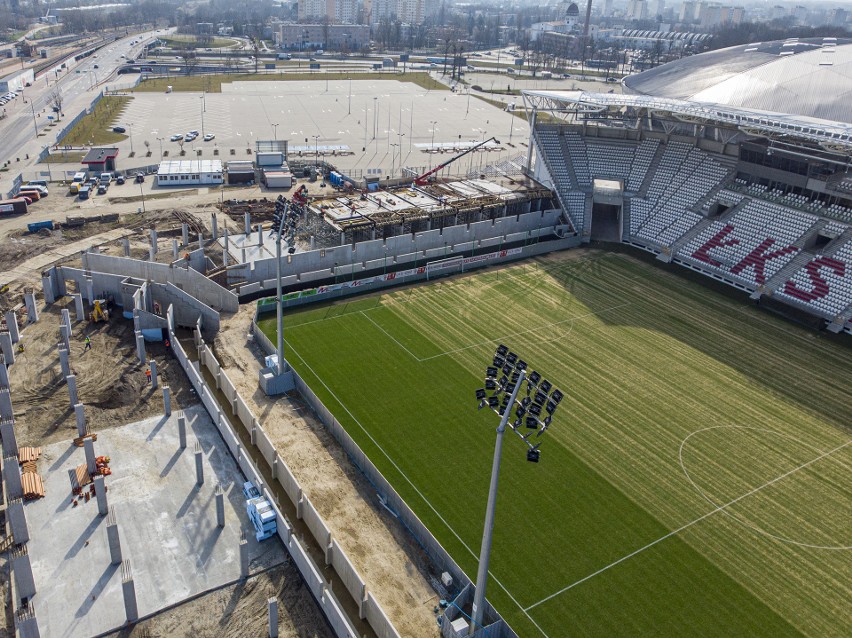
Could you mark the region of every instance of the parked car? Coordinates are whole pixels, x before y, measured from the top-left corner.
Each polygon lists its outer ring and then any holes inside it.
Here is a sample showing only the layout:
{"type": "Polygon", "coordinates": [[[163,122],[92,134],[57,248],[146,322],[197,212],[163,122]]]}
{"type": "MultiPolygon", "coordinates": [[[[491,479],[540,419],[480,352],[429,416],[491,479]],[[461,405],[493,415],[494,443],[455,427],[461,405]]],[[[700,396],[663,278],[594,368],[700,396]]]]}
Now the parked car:
{"type": "Polygon", "coordinates": [[[45,180],[29,180],[26,184],[25,186],[40,186],[45,188],[45,190],[48,186],[48,182],[45,180]]]}
{"type": "Polygon", "coordinates": [[[209,134],[205,134],[203,138],[203,141],[210,141],[214,139],[215,138],[215,134],[213,133],[207,133],[209,134]]]}
{"type": "Polygon", "coordinates": [[[32,183],[28,183],[21,187],[21,190],[34,190],[38,192],[42,198],[48,196],[49,192],[48,188],[39,184],[32,183]]]}
{"type": "Polygon", "coordinates": [[[96,64],[92,67],[95,69],[99,69],[99,65],[97,64],[96,64]]]}
{"type": "Polygon", "coordinates": [[[175,134],[171,136],[170,141],[174,142],[183,139],[183,134],[175,134]]]}
{"type": "Polygon", "coordinates": [[[91,176],[88,181],[88,183],[91,188],[96,188],[99,184],[101,179],[97,176],[91,176]]]}
{"type": "Polygon", "coordinates": [[[103,184],[109,185],[111,183],[112,179],[112,174],[108,172],[104,172],[100,174],[100,182],[103,184]]]}
{"type": "Polygon", "coordinates": [[[79,190],[78,196],[80,200],[84,200],[89,199],[91,191],[91,186],[87,185],[83,185],[79,190]]]}
{"type": "Polygon", "coordinates": [[[115,180],[117,185],[123,185],[125,182],[125,177],[122,175],[118,175],[115,180]]]}
{"type": "Polygon", "coordinates": [[[617,81],[619,80],[613,77],[607,77],[606,80],[606,82],[611,83],[619,82],[617,81]]]}
{"type": "Polygon", "coordinates": [[[97,195],[102,195],[107,193],[108,185],[107,183],[102,183],[98,186],[97,191],[97,195]]]}
{"type": "Polygon", "coordinates": [[[144,176],[144,174],[140,173],[136,173],[135,179],[135,183],[142,183],[145,181],[144,176]]]}
{"type": "Polygon", "coordinates": [[[197,130],[190,130],[188,133],[188,135],[190,135],[194,137],[196,137],[199,135],[199,131],[197,130]]]}
{"type": "Polygon", "coordinates": [[[115,133],[117,133],[122,134],[126,132],[125,128],[120,126],[116,126],[111,130],[115,133]]]}

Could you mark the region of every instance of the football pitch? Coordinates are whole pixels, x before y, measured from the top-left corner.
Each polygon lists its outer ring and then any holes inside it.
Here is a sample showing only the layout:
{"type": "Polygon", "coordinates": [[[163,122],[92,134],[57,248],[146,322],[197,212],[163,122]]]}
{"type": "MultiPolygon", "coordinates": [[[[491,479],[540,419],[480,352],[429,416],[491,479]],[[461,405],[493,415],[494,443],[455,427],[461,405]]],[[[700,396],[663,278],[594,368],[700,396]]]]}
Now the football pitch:
{"type": "MultiPolygon", "coordinates": [[[[497,270],[489,270],[330,305],[308,307],[285,315],[285,353],[289,361],[469,576],[475,579],[498,416],[487,410],[477,411],[475,396],[498,343],[506,344],[566,394],[541,445],[541,462],[527,463],[525,446],[511,434],[505,438],[487,597],[520,636],[725,636],[846,635],[852,623],[849,601],[852,578],[852,428],[852,348],[840,338],[827,338],[629,255],[576,249],[497,270]]],[[[274,317],[260,323],[274,343],[274,317]]]]}

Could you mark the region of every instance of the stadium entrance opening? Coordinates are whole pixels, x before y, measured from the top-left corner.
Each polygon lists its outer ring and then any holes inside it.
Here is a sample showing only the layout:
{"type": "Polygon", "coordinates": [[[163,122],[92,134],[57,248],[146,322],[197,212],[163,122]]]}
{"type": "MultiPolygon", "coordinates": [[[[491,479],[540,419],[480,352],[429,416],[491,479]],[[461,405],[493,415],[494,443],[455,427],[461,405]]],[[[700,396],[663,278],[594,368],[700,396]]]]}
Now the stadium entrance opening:
{"type": "Polygon", "coordinates": [[[593,182],[593,197],[591,235],[592,240],[615,242],[621,242],[622,236],[623,185],[620,180],[603,179],[595,178],[593,182]]]}

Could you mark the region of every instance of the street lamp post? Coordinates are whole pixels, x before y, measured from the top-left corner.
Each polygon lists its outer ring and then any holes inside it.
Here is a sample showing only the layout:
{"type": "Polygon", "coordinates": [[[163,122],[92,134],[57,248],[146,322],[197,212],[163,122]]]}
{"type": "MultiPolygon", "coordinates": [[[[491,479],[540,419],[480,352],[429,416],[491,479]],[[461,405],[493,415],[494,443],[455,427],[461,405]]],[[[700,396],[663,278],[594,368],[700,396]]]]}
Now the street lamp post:
{"type": "Polygon", "coordinates": [[[145,200],[144,191],[141,181],[139,185],[140,186],[140,190],[142,205],[142,210],[143,214],[146,213],[145,200]]]}
{"type": "Polygon", "coordinates": [[[273,129],[274,136],[274,140],[277,140],[277,127],[278,127],[280,123],[273,123],[271,125],[273,129]]]}
{"type": "Polygon", "coordinates": [[[471,619],[470,635],[483,626],[486,589],[496,505],[503,438],[507,426],[527,445],[527,461],[537,463],[540,458],[539,442],[534,444],[530,440],[534,434],[537,439],[549,428],[553,414],[565,395],[536,371],[528,371],[527,362],[502,344],[497,347],[491,366],[486,369],[485,387],[475,391],[479,409],[487,406],[501,417],[497,430],[491,477],[471,619]],[[519,400],[517,395],[526,382],[526,396],[519,400]],[[525,435],[521,430],[522,425],[529,431],[525,435]],[[510,422],[513,409],[515,413],[515,419],[510,422]]]}
{"type": "Polygon", "coordinates": [[[204,95],[202,95],[201,97],[200,95],[201,105],[201,116],[202,136],[204,136],[204,104],[204,95]]]}
{"type": "Polygon", "coordinates": [[[132,136],[132,126],[129,122],[127,125],[128,128],[130,145],[131,150],[131,154],[135,154],[133,147],[132,136]]]}
{"type": "Polygon", "coordinates": [[[315,139],[315,166],[318,166],[318,141],[319,135],[315,135],[311,136],[315,139]]]}
{"type": "Polygon", "coordinates": [[[161,154],[161,160],[163,156],[163,152],[162,143],[164,139],[165,138],[159,137],[158,136],[157,140],[159,143],[161,154]]]}
{"type": "Polygon", "coordinates": [[[398,137],[399,155],[400,158],[399,167],[402,172],[402,158],[403,142],[402,138],[406,136],[406,134],[404,133],[398,133],[398,137]]]}
{"type": "Polygon", "coordinates": [[[395,164],[396,148],[394,148],[399,146],[400,145],[394,143],[389,146],[394,147],[391,156],[392,154],[392,167],[391,169],[389,178],[392,178],[394,173],[395,164]]]}
{"type": "Polygon", "coordinates": [[[432,158],[434,154],[434,146],[435,126],[437,123],[437,121],[431,121],[430,123],[432,126],[432,132],[429,157],[430,157],[430,171],[432,167],[432,158]]]}

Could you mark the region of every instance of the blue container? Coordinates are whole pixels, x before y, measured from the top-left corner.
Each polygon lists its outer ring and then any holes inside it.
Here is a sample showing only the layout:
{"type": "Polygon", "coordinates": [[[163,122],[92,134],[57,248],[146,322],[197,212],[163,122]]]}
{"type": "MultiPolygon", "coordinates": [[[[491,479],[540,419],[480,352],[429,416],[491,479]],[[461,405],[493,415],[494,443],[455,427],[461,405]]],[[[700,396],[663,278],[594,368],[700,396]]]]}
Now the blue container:
{"type": "Polygon", "coordinates": [[[52,220],[48,220],[46,221],[30,223],[27,226],[29,232],[33,233],[37,232],[42,229],[46,228],[52,230],[54,229],[54,224],[52,220]]]}

